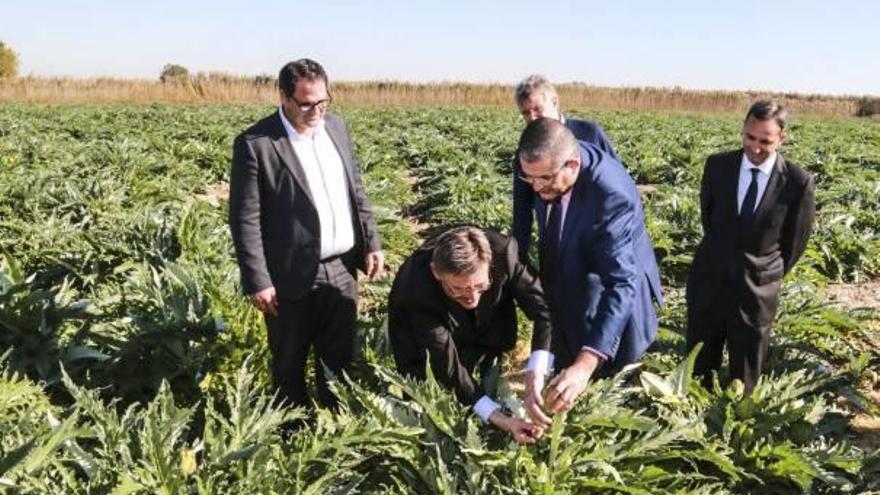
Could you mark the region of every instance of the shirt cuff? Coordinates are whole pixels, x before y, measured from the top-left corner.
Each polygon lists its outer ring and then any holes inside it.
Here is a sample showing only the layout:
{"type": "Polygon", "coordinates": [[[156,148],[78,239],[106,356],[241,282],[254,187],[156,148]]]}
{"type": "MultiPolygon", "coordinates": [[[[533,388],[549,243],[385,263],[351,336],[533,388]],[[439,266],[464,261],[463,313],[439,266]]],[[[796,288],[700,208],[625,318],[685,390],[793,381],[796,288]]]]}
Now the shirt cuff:
{"type": "Polygon", "coordinates": [[[583,346],[580,351],[585,351],[589,352],[599,358],[600,362],[604,362],[608,360],[608,356],[589,346],[583,346]]]}
{"type": "Polygon", "coordinates": [[[544,350],[536,350],[531,353],[527,366],[527,370],[535,370],[544,375],[548,375],[552,367],[554,360],[554,355],[548,351],[544,350]]]}
{"type": "Polygon", "coordinates": [[[492,413],[501,407],[499,404],[486,395],[483,395],[475,404],[473,407],[474,412],[482,419],[484,423],[488,423],[492,413]]]}

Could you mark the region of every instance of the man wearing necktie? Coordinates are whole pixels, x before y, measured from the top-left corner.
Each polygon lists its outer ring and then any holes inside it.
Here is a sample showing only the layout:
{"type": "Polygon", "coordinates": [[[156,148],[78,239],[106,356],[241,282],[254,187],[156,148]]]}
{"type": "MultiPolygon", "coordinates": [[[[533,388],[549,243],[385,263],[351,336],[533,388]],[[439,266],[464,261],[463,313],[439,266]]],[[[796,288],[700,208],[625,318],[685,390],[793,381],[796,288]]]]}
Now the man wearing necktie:
{"type": "Polygon", "coordinates": [[[620,162],[593,144],[577,140],[570,130],[556,119],[542,118],[530,122],[520,138],[518,156],[522,172],[518,180],[530,185],[535,197],[531,204],[539,225],[541,282],[550,306],[553,323],[552,351],[556,368],[562,370],[547,387],[546,409],[553,412],[569,409],[592,376],[608,376],[640,358],[656,336],[657,324],[654,302],[662,304],[659,270],[645,226],[645,217],[635,184],[620,162]]]}
{"type": "Polygon", "coordinates": [[[731,378],[742,380],[748,393],[755,387],[768,353],[771,327],[777,308],[782,280],[804,252],[812,227],[815,207],[813,179],[802,168],[787,160],[777,150],[786,138],[787,111],[774,101],[758,101],[749,109],[743,125],[741,149],[709,156],[705,167],[701,188],[701,217],[704,236],[695,253],[687,285],[687,352],[699,343],[704,344],[695,364],[695,374],[702,376],[705,384],[711,384],[711,372],[720,368],[725,343],[728,348],[731,378]]]}
{"type": "MultiPolygon", "coordinates": [[[[557,91],[548,79],[542,75],[534,74],[523,79],[514,89],[514,99],[526,125],[535,120],[542,118],[549,118],[557,120],[570,130],[577,140],[587,142],[597,147],[615,160],[619,160],[610,141],[601,126],[594,122],[563,115],[557,91]]],[[[518,243],[520,251],[520,259],[527,263],[532,240],[531,235],[534,220],[532,206],[536,196],[531,186],[518,178],[522,173],[518,158],[514,157],[513,210],[512,233],[518,243]]]]}

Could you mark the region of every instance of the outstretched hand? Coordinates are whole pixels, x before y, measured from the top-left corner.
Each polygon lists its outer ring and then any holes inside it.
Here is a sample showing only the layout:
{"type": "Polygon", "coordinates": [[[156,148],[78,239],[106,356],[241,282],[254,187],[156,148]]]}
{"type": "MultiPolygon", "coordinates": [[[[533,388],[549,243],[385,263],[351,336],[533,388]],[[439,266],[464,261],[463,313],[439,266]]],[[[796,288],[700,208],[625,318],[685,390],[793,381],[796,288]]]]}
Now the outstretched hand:
{"type": "Polygon", "coordinates": [[[525,388],[524,407],[527,415],[533,424],[542,430],[548,427],[552,424],[552,420],[546,415],[543,409],[545,404],[543,398],[544,374],[535,370],[528,370],[525,381],[525,388]]]}
{"type": "Polygon", "coordinates": [[[574,364],[565,369],[554,378],[547,387],[547,393],[544,399],[548,410],[553,413],[557,413],[570,410],[578,397],[586,387],[592,375],[599,364],[599,357],[590,351],[582,351],[579,355],[574,364]]]}
{"type": "Polygon", "coordinates": [[[508,432],[517,443],[533,443],[542,435],[542,430],[535,425],[523,419],[509,416],[499,410],[495,410],[489,418],[490,422],[499,428],[508,432]]]}

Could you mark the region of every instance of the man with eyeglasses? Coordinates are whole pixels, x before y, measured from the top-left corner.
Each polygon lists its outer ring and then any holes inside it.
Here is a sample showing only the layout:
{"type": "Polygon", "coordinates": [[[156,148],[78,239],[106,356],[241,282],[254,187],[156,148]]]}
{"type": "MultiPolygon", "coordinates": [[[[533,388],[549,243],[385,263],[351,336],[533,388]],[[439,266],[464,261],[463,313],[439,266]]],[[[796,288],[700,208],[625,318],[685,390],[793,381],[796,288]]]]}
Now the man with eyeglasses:
{"type": "Polygon", "coordinates": [[[813,178],[797,165],[785,158],[778,150],[786,138],[787,111],[775,101],[757,101],[748,111],[742,125],[742,148],[710,156],[705,164],[700,193],[703,237],[694,255],[687,286],[687,350],[691,350],[699,343],[704,344],[695,362],[694,373],[703,377],[704,384],[711,385],[713,371],[720,368],[724,347],[728,347],[730,378],[741,380],[747,393],[752,391],[760,375],[768,353],[771,328],[777,307],[783,278],[793,267],[805,250],[811,232],[815,207],[813,178]]]}
{"type": "Polygon", "coordinates": [[[659,270],[645,225],[645,217],[635,184],[619,161],[592,144],[576,140],[572,132],[556,119],[542,118],[530,122],[520,137],[518,155],[522,172],[518,180],[529,185],[535,196],[530,205],[538,220],[540,239],[540,265],[541,283],[550,306],[553,323],[552,350],[559,373],[547,386],[546,407],[551,413],[570,409],[592,376],[607,377],[639,359],[655,338],[658,324],[654,303],[662,304],[659,270]]]}
{"type": "Polygon", "coordinates": [[[318,400],[331,407],[336,401],[326,384],[324,365],[336,374],[350,366],[353,354],[357,299],[356,271],[358,267],[372,279],[382,276],[384,260],[376,224],[363,187],[347,124],[327,109],[331,101],[326,72],[316,61],[301,58],[282,67],[278,79],[280,103],[278,110],[244,131],[234,141],[230,183],[229,222],[241,275],[242,289],[256,309],[264,314],[272,360],[272,374],[280,399],[293,406],[308,406],[305,371],[308,356],[314,346],[318,400]]]}
{"type": "MultiPolygon", "coordinates": [[[[526,125],[540,118],[550,118],[560,121],[572,132],[577,140],[587,142],[594,145],[614,159],[618,159],[612,145],[602,128],[595,122],[570,117],[563,115],[557,91],[547,78],[541,75],[533,74],[522,80],[514,89],[514,99],[526,125]]],[[[514,157],[513,214],[512,232],[519,245],[521,259],[528,260],[528,253],[532,242],[531,234],[533,219],[531,204],[534,200],[535,194],[527,184],[517,179],[522,172],[518,160],[514,157]]]]}
{"type": "Polygon", "coordinates": [[[518,259],[516,241],[492,230],[484,230],[471,226],[459,226],[430,238],[404,262],[396,275],[389,298],[389,335],[397,368],[404,374],[424,379],[427,355],[434,377],[443,385],[453,390],[459,401],[470,406],[484,421],[510,433],[516,442],[532,442],[539,437],[549,420],[541,410],[544,378],[553,362],[549,353],[551,330],[549,311],[538,280],[518,259]],[[485,373],[496,358],[513,349],[517,339],[517,304],[534,324],[531,345],[532,353],[528,363],[524,405],[531,422],[504,413],[499,405],[487,395],[471,374],[478,366],[485,373]]]}

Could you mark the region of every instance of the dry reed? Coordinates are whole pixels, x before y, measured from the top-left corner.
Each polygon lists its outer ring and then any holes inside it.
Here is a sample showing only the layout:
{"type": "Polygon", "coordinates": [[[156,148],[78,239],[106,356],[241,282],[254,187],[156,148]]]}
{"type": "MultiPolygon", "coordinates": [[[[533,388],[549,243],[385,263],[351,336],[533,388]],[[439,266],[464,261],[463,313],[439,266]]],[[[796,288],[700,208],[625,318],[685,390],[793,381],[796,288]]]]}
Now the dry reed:
{"type": "MultiPolygon", "coordinates": [[[[45,78],[0,79],[0,102],[21,102],[45,104],[116,103],[150,103],[154,102],[199,103],[274,104],[277,100],[277,91],[269,77],[248,78],[222,75],[210,75],[166,84],[153,80],[45,78]]],[[[612,110],[742,113],[755,98],[774,97],[796,113],[832,117],[854,116],[858,111],[860,98],[853,96],[786,94],[750,91],[711,91],[674,88],[614,88],[575,84],[562,84],[557,87],[565,109],[590,108],[612,110]]],[[[333,82],[332,87],[334,99],[341,104],[359,106],[478,106],[513,107],[512,86],[498,84],[440,83],[412,83],[388,81],[368,82],[333,82]]]]}

